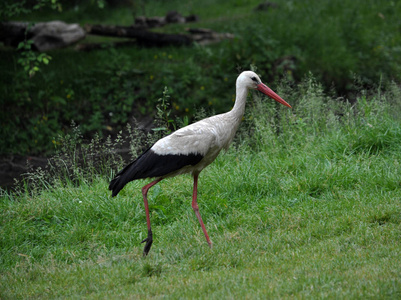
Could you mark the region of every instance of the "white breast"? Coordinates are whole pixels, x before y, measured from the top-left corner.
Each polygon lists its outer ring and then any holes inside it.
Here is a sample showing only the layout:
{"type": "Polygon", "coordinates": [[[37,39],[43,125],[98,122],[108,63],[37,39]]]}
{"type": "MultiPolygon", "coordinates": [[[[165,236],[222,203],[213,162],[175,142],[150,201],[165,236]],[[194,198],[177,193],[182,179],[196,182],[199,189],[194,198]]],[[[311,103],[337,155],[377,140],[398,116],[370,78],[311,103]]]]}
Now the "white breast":
{"type": "Polygon", "coordinates": [[[178,130],[170,135],[157,141],[152,148],[154,152],[161,155],[172,154],[177,155],[196,154],[200,154],[207,157],[209,152],[215,153],[217,150],[217,154],[223,148],[227,149],[232,140],[238,127],[235,121],[226,114],[221,114],[197,122],[178,130]]]}

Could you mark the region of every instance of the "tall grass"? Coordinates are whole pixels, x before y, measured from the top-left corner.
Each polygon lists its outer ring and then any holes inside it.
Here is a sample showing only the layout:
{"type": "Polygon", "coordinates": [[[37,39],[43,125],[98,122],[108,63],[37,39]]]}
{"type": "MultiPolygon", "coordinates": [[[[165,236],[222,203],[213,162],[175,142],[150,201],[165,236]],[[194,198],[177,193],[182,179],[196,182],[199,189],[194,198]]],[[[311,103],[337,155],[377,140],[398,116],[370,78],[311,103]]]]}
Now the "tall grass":
{"type": "Polygon", "coordinates": [[[354,104],[327,95],[311,75],[290,90],[283,81],[277,92],[295,108],[289,110],[255,94],[249,102],[246,116],[233,146],[200,175],[199,206],[214,245],[212,251],[208,248],[190,205],[192,180],[188,175],[167,180],[152,189],[150,195],[151,218],[155,239],[151,254],[144,260],[140,242],[146,233],[146,223],[140,188],[145,182],[135,181],[126,186],[117,197],[111,198],[107,190],[107,184],[116,168],[109,165],[101,172],[88,176],[88,166],[73,165],[78,182],[65,180],[63,168],[59,167],[60,175],[38,184],[34,191],[26,190],[15,194],[2,191],[0,206],[1,221],[0,234],[0,298],[145,298],[153,297],[182,298],[206,297],[215,298],[252,297],[315,298],[397,298],[401,292],[400,236],[401,232],[401,158],[400,87],[394,84],[388,92],[360,90],[358,99],[354,104]]]}

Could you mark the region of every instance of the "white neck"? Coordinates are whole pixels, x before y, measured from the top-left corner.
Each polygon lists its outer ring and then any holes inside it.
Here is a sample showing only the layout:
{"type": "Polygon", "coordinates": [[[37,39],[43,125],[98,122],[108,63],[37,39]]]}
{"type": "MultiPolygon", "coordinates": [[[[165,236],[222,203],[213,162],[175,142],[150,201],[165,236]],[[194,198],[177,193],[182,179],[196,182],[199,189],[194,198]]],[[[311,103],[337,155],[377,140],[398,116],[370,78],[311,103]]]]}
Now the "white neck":
{"type": "Polygon", "coordinates": [[[241,86],[237,86],[236,89],[236,98],[235,103],[233,109],[229,112],[233,117],[239,121],[241,121],[245,111],[246,101],[248,93],[248,89],[245,87],[241,86]]]}

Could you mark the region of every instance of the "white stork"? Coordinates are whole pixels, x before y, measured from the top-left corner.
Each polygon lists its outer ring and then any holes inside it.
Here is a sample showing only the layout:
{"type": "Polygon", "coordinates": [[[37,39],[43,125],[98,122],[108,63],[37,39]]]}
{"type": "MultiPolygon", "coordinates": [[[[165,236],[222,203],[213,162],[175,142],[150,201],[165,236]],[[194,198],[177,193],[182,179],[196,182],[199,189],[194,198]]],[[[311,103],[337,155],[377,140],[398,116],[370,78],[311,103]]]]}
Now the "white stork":
{"type": "Polygon", "coordinates": [[[116,196],[119,192],[128,182],[139,179],[154,178],[154,180],[143,187],[142,191],[146,214],[148,235],[142,242],[146,242],[143,255],[147,256],[153,241],[149,213],[147,194],[150,188],[167,177],[173,177],[185,173],[191,173],[194,179],[192,207],[198,219],[210,248],[212,244],[199,212],[197,200],[197,183],[200,172],[207,166],[213,162],[223,148],[227,149],[232,141],[242,119],[244,112],[248,90],[257,90],[261,92],[280,103],[291,108],[289,104],[268,87],[262,83],[258,75],[251,71],[243,71],[236,80],[236,98],[234,106],[231,111],[207,118],[182,128],[159,140],[135,160],[120,171],[110,183],[109,188],[112,192],[112,197],[116,196]]]}

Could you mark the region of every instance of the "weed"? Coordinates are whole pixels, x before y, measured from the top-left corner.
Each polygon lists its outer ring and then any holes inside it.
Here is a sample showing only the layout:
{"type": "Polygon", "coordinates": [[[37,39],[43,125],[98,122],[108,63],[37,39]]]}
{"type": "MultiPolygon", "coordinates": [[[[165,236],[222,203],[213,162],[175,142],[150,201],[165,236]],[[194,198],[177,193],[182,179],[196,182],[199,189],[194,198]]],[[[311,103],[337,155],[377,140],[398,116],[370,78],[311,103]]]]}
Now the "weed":
{"type": "Polygon", "coordinates": [[[169,88],[165,87],[161,98],[159,98],[158,103],[156,107],[157,112],[156,115],[156,121],[157,127],[152,129],[155,132],[159,132],[161,133],[156,135],[157,139],[169,134],[177,129],[176,126],[175,122],[170,116],[171,112],[170,105],[171,105],[169,101],[170,96],[168,93],[168,89],[169,88]]]}

